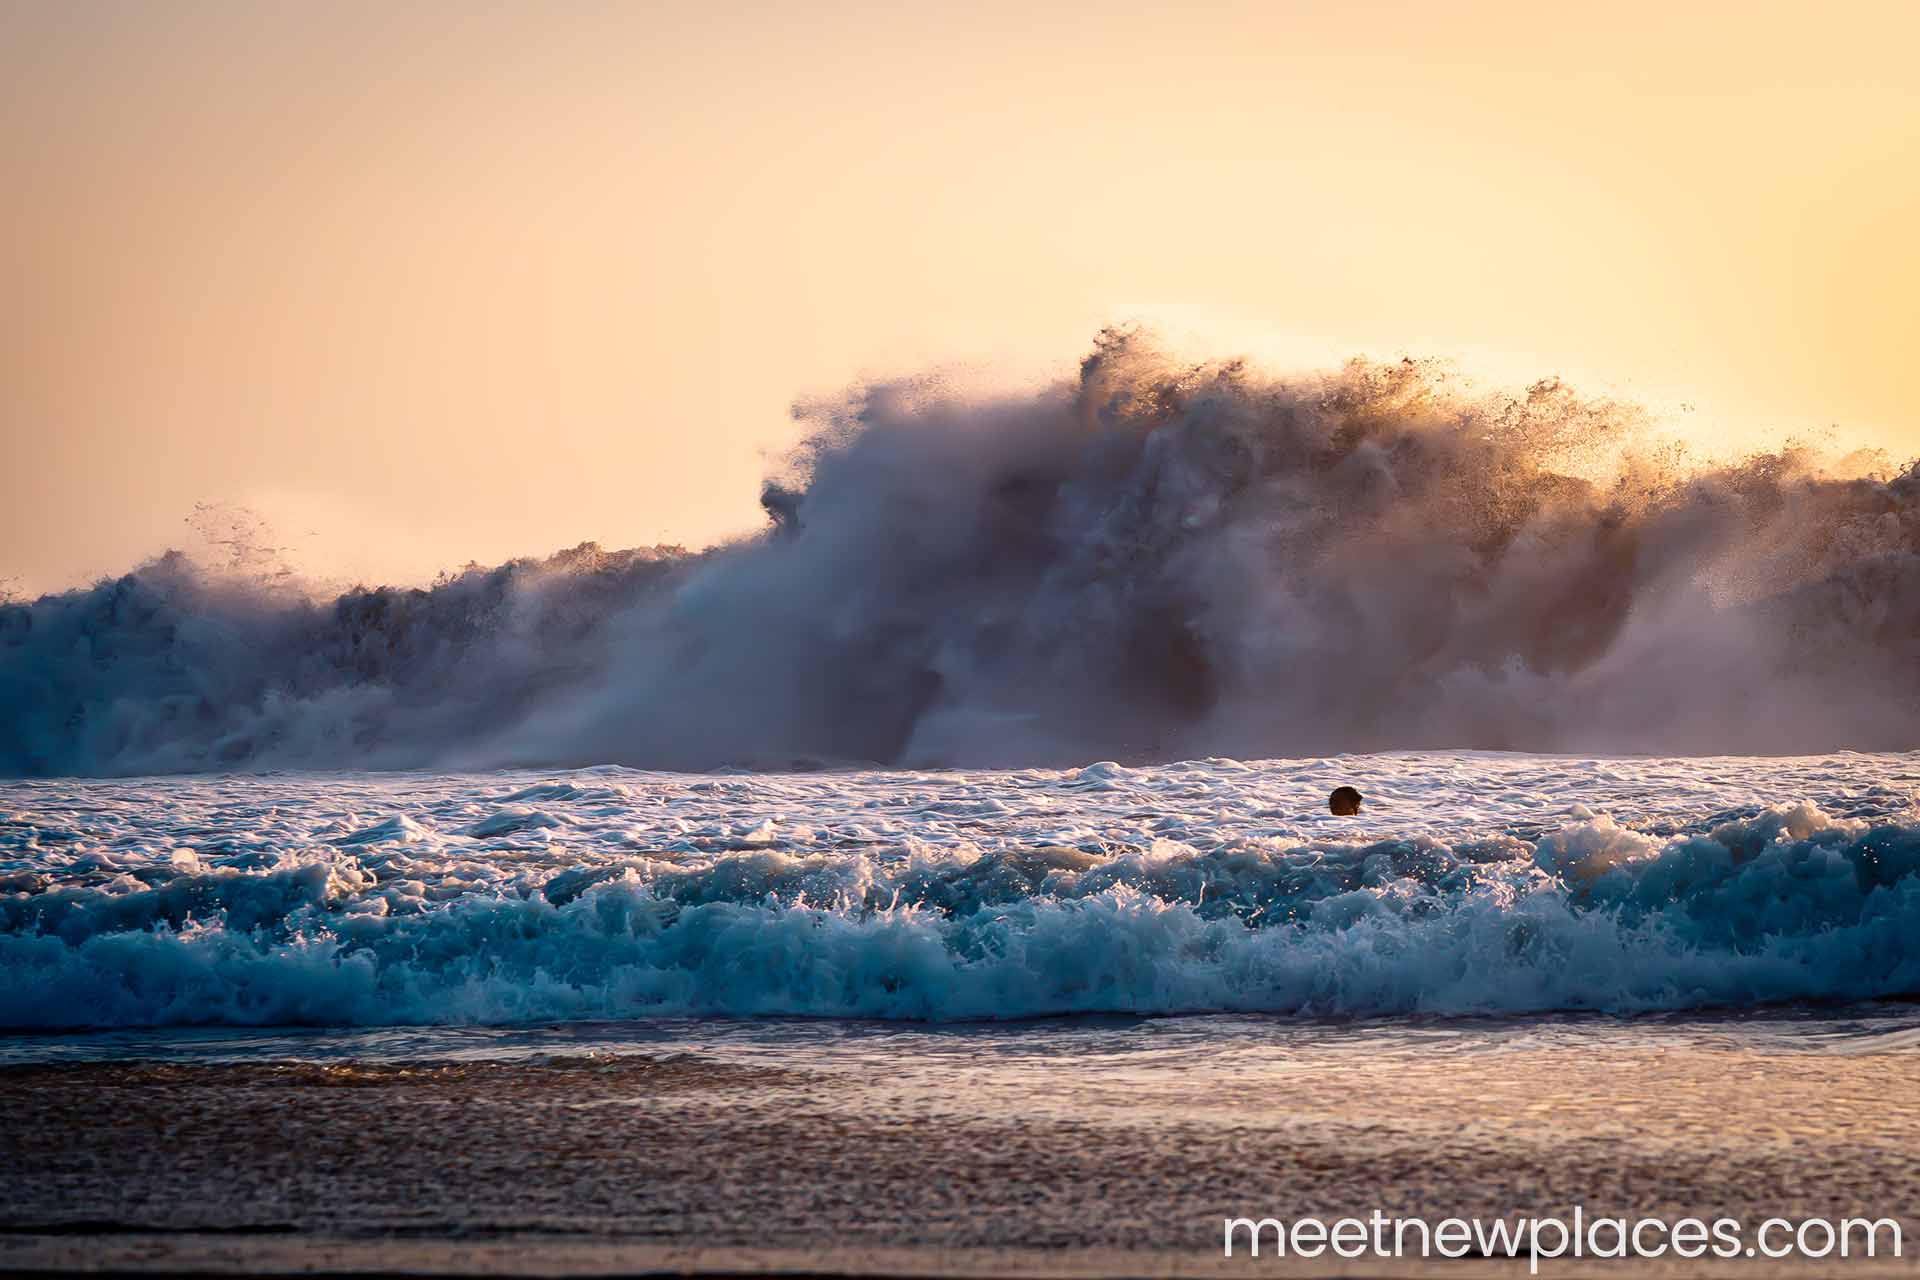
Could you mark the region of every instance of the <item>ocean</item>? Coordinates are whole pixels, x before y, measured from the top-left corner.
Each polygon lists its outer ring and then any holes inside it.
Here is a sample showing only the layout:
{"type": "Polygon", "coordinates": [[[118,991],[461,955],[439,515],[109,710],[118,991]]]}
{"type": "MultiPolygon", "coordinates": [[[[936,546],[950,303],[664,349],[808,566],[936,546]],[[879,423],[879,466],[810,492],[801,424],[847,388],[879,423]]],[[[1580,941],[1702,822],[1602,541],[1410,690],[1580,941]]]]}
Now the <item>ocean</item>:
{"type": "Polygon", "coordinates": [[[1220,1257],[1223,1217],[1386,1214],[1885,1215],[1907,1222],[1919,1182],[1920,754],[1664,758],[1422,752],[1062,769],[683,774],[610,767],[531,772],[275,773],[0,782],[0,1099],[0,1261],[11,1265],[598,1273],[663,1269],[950,1274],[1209,1274],[1248,1265],[1220,1257]],[[1366,796],[1359,816],[1330,816],[1324,798],[1343,783],[1366,796]]]}

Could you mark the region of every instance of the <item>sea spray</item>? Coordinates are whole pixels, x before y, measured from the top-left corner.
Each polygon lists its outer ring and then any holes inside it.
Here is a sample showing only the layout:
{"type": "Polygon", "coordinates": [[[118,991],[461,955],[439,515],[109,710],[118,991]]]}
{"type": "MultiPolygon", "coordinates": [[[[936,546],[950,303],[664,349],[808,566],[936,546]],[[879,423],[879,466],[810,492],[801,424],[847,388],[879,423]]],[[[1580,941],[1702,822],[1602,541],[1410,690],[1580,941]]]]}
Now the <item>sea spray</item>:
{"type": "Polygon", "coordinates": [[[454,575],[427,590],[357,589],[329,599],[173,554],[91,588],[0,608],[0,771],[15,774],[114,774],[242,768],[614,763],[685,769],[866,763],[996,766],[1435,747],[1562,750],[1779,752],[1914,746],[1920,687],[1920,470],[1832,474],[1795,448],[1707,466],[1658,447],[1634,408],[1582,399],[1550,380],[1511,396],[1471,393],[1433,364],[1356,362],[1330,374],[1281,378],[1236,362],[1182,365],[1134,334],[1104,334],[1073,382],[998,396],[967,395],[933,378],[866,387],[806,412],[811,436],[767,489],[768,531],[706,553],[577,551],[454,575]]]}

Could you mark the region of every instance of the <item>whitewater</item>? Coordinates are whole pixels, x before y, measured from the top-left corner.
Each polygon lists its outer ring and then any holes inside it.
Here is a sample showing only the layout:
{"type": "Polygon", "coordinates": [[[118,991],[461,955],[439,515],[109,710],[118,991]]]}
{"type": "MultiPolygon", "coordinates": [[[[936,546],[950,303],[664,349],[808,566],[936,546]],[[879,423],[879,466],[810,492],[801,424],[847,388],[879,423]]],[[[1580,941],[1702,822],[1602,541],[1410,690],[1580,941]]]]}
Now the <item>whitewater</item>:
{"type": "Polygon", "coordinates": [[[0,1021],[6,1027],[495,1025],[707,1015],[958,1021],[1062,1014],[1242,1012],[1326,1016],[1679,1010],[1920,995],[1920,754],[1848,754],[1793,758],[1578,758],[1478,752],[1436,752],[1241,762],[1221,758],[1131,767],[1108,761],[1068,770],[676,774],[609,767],[546,773],[306,773],[102,780],[23,780],[0,785],[0,1021]],[[1342,782],[1368,797],[1359,817],[1328,815],[1324,796],[1342,782]]]}

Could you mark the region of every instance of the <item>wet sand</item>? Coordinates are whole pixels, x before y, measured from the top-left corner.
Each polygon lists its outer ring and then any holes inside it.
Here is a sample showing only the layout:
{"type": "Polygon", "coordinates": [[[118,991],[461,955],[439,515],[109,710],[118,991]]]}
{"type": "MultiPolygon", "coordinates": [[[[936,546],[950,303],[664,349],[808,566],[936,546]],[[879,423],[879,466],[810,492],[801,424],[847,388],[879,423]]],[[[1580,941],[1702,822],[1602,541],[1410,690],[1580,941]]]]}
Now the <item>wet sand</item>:
{"type": "MultiPolygon", "coordinates": [[[[1364,1035],[1204,1037],[1133,1052],[1139,1033],[1119,1029],[1067,1051],[1028,1052],[1016,1030],[955,1037],[931,1055],[890,1035],[799,1046],[452,1062],[88,1062],[0,1066],[0,1269],[573,1274],[776,1271],[848,1274],[1524,1274],[1521,1260],[1224,1261],[1219,1254],[1224,1216],[1505,1216],[1572,1212],[1658,1218],[1899,1216],[1909,1241],[1920,1241],[1920,1062],[1898,1036],[1827,1051],[1757,1045],[1745,1038],[1573,1024],[1547,1033],[1510,1028],[1380,1044],[1364,1035]]],[[[1835,1265],[1738,1259],[1712,1266],[1556,1260],[1543,1274],[1826,1274],[1835,1265]]],[[[1913,1269],[1885,1259],[1844,1264],[1847,1275],[1913,1269]]]]}

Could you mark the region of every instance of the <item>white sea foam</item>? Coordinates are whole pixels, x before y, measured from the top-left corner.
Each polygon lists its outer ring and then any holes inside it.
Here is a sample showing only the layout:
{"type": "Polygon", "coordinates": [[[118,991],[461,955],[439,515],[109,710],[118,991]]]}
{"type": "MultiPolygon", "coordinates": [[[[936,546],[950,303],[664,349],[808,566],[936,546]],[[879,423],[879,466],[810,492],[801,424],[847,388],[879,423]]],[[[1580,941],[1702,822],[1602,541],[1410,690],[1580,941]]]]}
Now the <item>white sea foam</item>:
{"type": "Polygon", "coordinates": [[[310,775],[4,784],[0,798],[0,1026],[495,1023],[686,1014],[965,1019],[1096,1011],[1360,1014],[1662,1009],[1920,994],[1920,756],[1860,755],[1791,759],[1586,760],[1470,752],[1251,763],[1223,760],[1049,771],[699,776],[598,769],[555,775],[310,775]],[[1328,816],[1323,798],[1336,782],[1355,782],[1369,798],[1360,818],[1328,816]]]}

